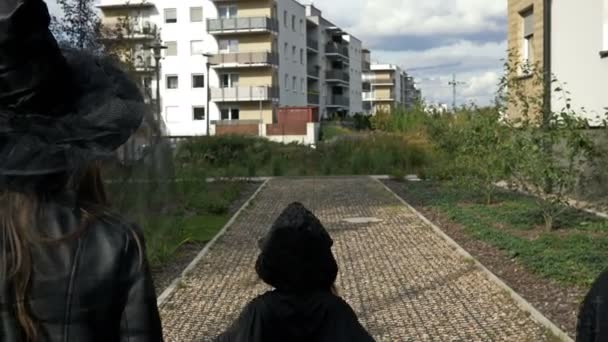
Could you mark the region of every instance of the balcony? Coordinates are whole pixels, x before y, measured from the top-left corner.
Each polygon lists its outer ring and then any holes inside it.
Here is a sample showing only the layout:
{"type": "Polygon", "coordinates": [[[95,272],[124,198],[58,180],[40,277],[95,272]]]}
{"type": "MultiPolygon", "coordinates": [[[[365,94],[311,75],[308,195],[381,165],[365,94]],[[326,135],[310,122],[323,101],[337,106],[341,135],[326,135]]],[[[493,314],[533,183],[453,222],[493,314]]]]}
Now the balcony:
{"type": "Polygon", "coordinates": [[[307,68],[307,74],[309,77],[318,78],[319,78],[320,74],[320,66],[316,65],[308,65],[307,68]]]}
{"type": "Polygon", "coordinates": [[[394,101],[394,94],[390,93],[391,94],[381,94],[383,95],[374,94],[371,92],[363,92],[363,101],[373,101],[377,102],[390,101],[394,101]]]}
{"type": "Polygon", "coordinates": [[[221,34],[244,33],[267,32],[277,32],[278,28],[278,22],[275,20],[268,17],[239,17],[235,18],[207,19],[207,29],[210,34],[221,34]]]}
{"type": "Polygon", "coordinates": [[[363,81],[362,84],[362,90],[363,92],[367,92],[371,91],[371,83],[369,82],[363,81]]]}
{"type": "Polygon", "coordinates": [[[326,81],[329,82],[339,82],[339,81],[348,83],[350,81],[350,77],[349,73],[346,72],[341,70],[330,70],[326,72],[326,81]]]}
{"type": "Polygon", "coordinates": [[[261,101],[269,101],[278,98],[278,93],[277,89],[269,86],[250,86],[246,87],[218,88],[211,88],[211,100],[215,102],[238,102],[261,101]]]}
{"type": "Polygon", "coordinates": [[[375,85],[391,85],[395,84],[395,78],[390,76],[379,76],[372,74],[364,74],[362,78],[363,82],[368,82],[375,85]]]}
{"type": "Polygon", "coordinates": [[[309,93],[308,96],[308,104],[317,105],[319,105],[320,101],[320,95],[315,93],[309,93]]]}
{"type": "Polygon", "coordinates": [[[307,38],[307,48],[311,50],[318,51],[319,49],[319,42],[316,40],[311,38],[307,38]]]}
{"type": "Polygon", "coordinates": [[[240,68],[264,66],[271,66],[278,65],[278,54],[267,52],[245,52],[243,53],[233,53],[217,54],[210,57],[209,61],[213,66],[215,68],[240,68]]]}
{"type": "Polygon", "coordinates": [[[331,42],[327,44],[326,43],[325,52],[327,56],[328,54],[328,57],[340,57],[348,59],[349,57],[349,50],[347,45],[343,44],[335,43],[331,42]]]}
{"type": "Polygon", "coordinates": [[[113,30],[106,34],[100,39],[105,41],[120,40],[135,40],[148,41],[156,39],[158,31],[157,25],[147,21],[142,23],[134,22],[129,24],[114,22],[110,22],[104,23],[113,30]]]}
{"type": "Polygon", "coordinates": [[[327,98],[327,102],[326,105],[332,107],[349,107],[350,103],[350,99],[348,97],[341,95],[332,95],[327,98]]]}

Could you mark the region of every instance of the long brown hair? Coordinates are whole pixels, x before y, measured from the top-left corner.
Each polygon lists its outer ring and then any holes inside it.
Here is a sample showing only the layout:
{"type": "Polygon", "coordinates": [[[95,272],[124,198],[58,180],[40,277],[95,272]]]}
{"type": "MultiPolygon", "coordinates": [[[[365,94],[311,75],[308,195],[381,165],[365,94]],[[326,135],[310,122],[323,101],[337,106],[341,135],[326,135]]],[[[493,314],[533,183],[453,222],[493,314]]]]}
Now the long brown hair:
{"type": "MultiPolygon", "coordinates": [[[[25,336],[27,341],[36,341],[40,336],[35,322],[28,309],[28,295],[33,266],[31,256],[32,247],[42,243],[55,242],[75,237],[77,235],[72,235],[49,241],[35,234],[35,229],[43,218],[44,202],[53,198],[47,199],[45,194],[33,192],[28,193],[8,190],[2,190],[0,194],[0,279],[6,279],[15,296],[15,309],[18,322],[25,336]]],[[[107,199],[101,176],[99,164],[95,163],[85,168],[81,174],[70,182],[76,192],[78,206],[82,214],[81,229],[86,228],[93,212],[90,208],[103,207],[107,206],[107,199]]]]}

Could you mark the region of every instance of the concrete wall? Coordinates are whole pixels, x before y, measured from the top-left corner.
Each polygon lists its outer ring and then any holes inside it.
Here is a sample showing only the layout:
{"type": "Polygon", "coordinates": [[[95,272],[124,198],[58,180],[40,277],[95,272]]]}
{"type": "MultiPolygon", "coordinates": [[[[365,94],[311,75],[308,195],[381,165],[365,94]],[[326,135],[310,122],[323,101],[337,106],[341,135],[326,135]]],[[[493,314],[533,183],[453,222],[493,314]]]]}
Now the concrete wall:
{"type": "MultiPolygon", "coordinates": [[[[608,97],[606,91],[606,85],[608,81],[608,58],[601,58],[598,52],[608,49],[608,46],[604,46],[604,39],[608,36],[608,32],[604,33],[604,23],[608,21],[604,16],[604,0],[585,0],[584,5],[577,1],[554,1],[552,11],[553,30],[552,35],[552,70],[560,83],[564,83],[563,88],[571,94],[569,96],[572,100],[572,106],[578,114],[597,125],[601,123],[596,117],[604,115],[608,106],[608,97]]],[[[565,107],[564,93],[554,92],[552,100],[552,110],[558,111],[565,107]]]]}
{"type": "Polygon", "coordinates": [[[363,112],[362,95],[362,70],[361,70],[363,58],[362,45],[361,41],[351,35],[346,37],[349,42],[350,66],[349,65],[350,83],[350,87],[349,91],[350,103],[349,113],[352,115],[363,112]]]}
{"type": "Polygon", "coordinates": [[[293,0],[277,0],[277,15],[279,23],[278,48],[279,50],[279,71],[278,76],[280,88],[280,95],[279,106],[303,106],[307,105],[307,78],[306,67],[307,63],[306,58],[306,10],[304,6],[293,0]],[[295,15],[295,32],[292,27],[292,16],[295,15]],[[296,89],[293,89],[293,77],[296,77],[296,89]],[[288,53],[284,54],[284,47],[286,43],[288,46],[288,53]],[[287,24],[284,20],[284,12],[287,11],[287,24]],[[292,50],[295,45],[296,54],[293,57],[292,50]],[[302,61],[300,61],[300,51],[302,51],[302,61]],[[285,82],[285,75],[287,75],[287,85],[285,82]]]}

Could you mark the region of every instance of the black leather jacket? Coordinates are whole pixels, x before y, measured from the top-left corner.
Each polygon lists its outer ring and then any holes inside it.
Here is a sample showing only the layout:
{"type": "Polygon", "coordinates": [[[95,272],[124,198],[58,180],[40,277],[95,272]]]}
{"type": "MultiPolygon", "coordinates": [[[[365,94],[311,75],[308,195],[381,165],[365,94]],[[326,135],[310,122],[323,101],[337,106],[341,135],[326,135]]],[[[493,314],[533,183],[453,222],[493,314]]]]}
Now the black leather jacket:
{"type": "MultiPolygon", "coordinates": [[[[101,215],[91,221],[83,228],[78,214],[68,206],[49,203],[45,211],[43,224],[38,229],[46,236],[54,238],[75,233],[79,234],[64,241],[43,244],[33,249],[32,254],[34,268],[28,302],[30,310],[41,336],[40,341],[49,342],[86,342],[90,341],[119,342],[162,341],[161,327],[154,289],[145,257],[142,258],[143,242],[141,235],[135,228],[118,219],[101,215]]],[[[15,302],[14,293],[5,279],[0,279],[0,342],[24,341],[15,316],[15,302]]]]}

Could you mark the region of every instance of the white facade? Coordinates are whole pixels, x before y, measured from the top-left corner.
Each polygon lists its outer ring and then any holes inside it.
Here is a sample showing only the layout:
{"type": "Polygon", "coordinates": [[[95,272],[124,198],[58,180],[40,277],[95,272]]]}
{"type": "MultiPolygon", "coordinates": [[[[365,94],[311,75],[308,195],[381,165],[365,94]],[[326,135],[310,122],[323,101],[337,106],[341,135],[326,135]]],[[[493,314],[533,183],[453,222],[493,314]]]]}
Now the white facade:
{"type": "MultiPolygon", "coordinates": [[[[570,94],[566,97],[564,92],[552,92],[552,111],[560,111],[565,105],[564,97],[572,98],[572,108],[583,117],[589,120],[592,125],[598,125],[602,123],[597,117],[603,117],[608,106],[608,99],[605,86],[608,79],[608,57],[602,57],[599,53],[608,50],[608,0],[588,0],[582,1],[567,0],[552,2],[551,69],[562,88],[570,94]]],[[[557,85],[553,84],[554,90],[557,85]]]]}
{"type": "MultiPolygon", "coordinates": [[[[305,6],[295,0],[281,0],[260,2],[260,6],[272,6],[272,20],[277,22],[278,30],[270,29],[260,33],[250,32],[218,32],[211,29],[208,22],[220,18],[218,7],[222,6],[222,18],[242,17],[246,18],[266,16],[265,9],[255,9],[255,3],[195,0],[101,0],[99,6],[102,11],[104,21],[112,15],[126,11],[133,11],[132,15],[157,26],[161,43],[170,48],[164,50],[160,65],[161,116],[166,124],[166,134],[174,137],[205,135],[210,134],[207,129],[213,122],[224,120],[225,112],[229,107],[231,120],[234,107],[242,111],[239,120],[250,121],[254,119],[270,124],[277,106],[286,107],[318,106],[320,115],[326,118],[331,111],[352,114],[362,111],[361,90],[361,75],[362,45],[360,41],[321,17],[321,12],[311,5],[305,6]],[[260,58],[266,53],[274,54],[278,61],[256,66],[211,65],[207,76],[207,66],[224,54],[236,58],[240,54],[258,54],[248,59],[260,58]],[[325,47],[337,37],[341,38],[340,46],[344,45],[349,53],[343,54],[326,54],[325,47]],[[238,40],[235,53],[219,48],[220,39],[231,41],[238,40]],[[243,5],[245,9],[242,15],[238,12],[226,14],[225,6],[243,5]],[[254,41],[266,33],[272,41],[272,48],[261,48],[265,42],[254,41]],[[226,74],[235,74],[235,86],[226,86],[226,74]],[[311,38],[319,42],[316,51],[311,50],[307,41],[311,38]],[[318,65],[318,78],[311,79],[309,69],[318,65]],[[340,76],[327,82],[327,72],[340,76]],[[247,91],[246,103],[240,96],[247,91]],[[202,55],[211,53],[215,57],[207,58],[202,55]],[[252,69],[261,71],[258,77],[252,69]],[[222,101],[215,101],[219,93],[222,101]]],[[[155,99],[156,89],[156,76],[152,73],[145,77],[149,85],[148,90],[155,99]]]]}

